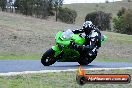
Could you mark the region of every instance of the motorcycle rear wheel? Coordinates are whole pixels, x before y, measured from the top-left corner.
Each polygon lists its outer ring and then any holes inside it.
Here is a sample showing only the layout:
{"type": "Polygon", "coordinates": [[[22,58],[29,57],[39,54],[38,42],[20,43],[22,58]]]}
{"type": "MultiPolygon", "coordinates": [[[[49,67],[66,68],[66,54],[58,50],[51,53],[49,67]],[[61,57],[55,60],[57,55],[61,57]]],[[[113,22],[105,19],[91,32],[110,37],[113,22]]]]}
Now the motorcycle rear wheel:
{"type": "Polygon", "coordinates": [[[49,66],[55,63],[56,61],[54,57],[55,53],[55,52],[52,48],[48,50],[47,50],[43,55],[41,59],[41,63],[45,66],[49,66]]]}
{"type": "Polygon", "coordinates": [[[94,57],[81,57],[78,61],[79,64],[82,65],[87,65],[93,61],[96,57],[97,56],[92,56],[94,57]]]}

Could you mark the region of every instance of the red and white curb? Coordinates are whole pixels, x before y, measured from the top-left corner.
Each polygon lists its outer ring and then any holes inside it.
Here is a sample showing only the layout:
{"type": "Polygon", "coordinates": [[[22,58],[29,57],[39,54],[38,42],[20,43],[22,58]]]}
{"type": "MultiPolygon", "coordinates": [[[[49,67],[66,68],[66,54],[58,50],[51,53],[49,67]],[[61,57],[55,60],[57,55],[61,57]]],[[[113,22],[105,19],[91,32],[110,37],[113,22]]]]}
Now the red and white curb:
{"type": "MultiPolygon", "coordinates": [[[[69,72],[78,70],[76,69],[68,69],[66,70],[46,70],[34,71],[30,71],[16,72],[12,72],[4,73],[0,73],[0,76],[14,76],[19,75],[32,74],[43,73],[56,72],[69,72]]],[[[121,68],[90,68],[84,70],[132,70],[132,67],[125,67],[121,68]]]]}

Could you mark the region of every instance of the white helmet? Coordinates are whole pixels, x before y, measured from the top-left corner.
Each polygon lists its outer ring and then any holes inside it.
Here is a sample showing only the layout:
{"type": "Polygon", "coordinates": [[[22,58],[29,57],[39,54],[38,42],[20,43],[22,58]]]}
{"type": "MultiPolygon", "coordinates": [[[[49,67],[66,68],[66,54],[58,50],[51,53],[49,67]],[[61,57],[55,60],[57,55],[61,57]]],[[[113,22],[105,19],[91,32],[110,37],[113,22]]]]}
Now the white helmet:
{"type": "Polygon", "coordinates": [[[93,28],[93,23],[91,21],[87,21],[83,23],[83,29],[85,33],[90,33],[90,32],[93,28]]]}
{"type": "Polygon", "coordinates": [[[91,21],[87,21],[83,23],[83,27],[84,29],[88,29],[93,27],[93,23],[91,21]]]}

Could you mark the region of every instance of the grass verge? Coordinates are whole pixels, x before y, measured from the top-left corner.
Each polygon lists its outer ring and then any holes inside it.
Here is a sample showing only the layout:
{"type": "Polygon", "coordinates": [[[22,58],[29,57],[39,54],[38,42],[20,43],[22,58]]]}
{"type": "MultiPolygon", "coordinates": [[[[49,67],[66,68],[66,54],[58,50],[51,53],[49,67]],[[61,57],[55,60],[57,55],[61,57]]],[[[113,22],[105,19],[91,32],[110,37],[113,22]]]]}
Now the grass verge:
{"type": "MultiPolygon", "coordinates": [[[[0,56],[0,60],[40,60],[41,58],[41,56],[40,55],[36,55],[24,56],[16,56],[9,55],[5,56],[0,56]]],[[[108,56],[108,58],[100,56],[99,56],[93,61],[102,62],[126,62],[131,63],[132,61],[129,59],[127,59],[123,58],[125,59],[113,58],[109,58],[108,56]]],[[[66,62],[68,62],[67,60],[66,62]]]]}
{"type": "Polygon", "coordinates": [[[103,58],[99,57],[97,58],[93,61],[102,62],[123,62],[132,63],[132,60],[131,59],[123,58],[125,59],[115,58],[103,58]]]}
{"type": "Polygon", "coordinates": [[[41,58],[41,56],[40,55],[36,55],[24,56],[18,56],[10,55],[4,56],[5,55],[1,56],[0,55],[0,60],[40,60],[41,58]]]}
{"type": "MultiPolygon", "coordinates": [[[[132,84],[132,82],[128,84],[86,84],[82,86],[78,85],[76,81],[76,73],[78,72],[62,72],[60,73],[52,73],[36,74],[30,74],[26,75],[12,76],[4,77],[0,77],[0,88],[106,88],[107,85],[107,88],[131,88],[132,84]]],[[[110,70],[104,71],[106,70],[101,70],[99,71],[87,71],[88,74],[130,74],[132,77],[132,70],[110,70]]]]}

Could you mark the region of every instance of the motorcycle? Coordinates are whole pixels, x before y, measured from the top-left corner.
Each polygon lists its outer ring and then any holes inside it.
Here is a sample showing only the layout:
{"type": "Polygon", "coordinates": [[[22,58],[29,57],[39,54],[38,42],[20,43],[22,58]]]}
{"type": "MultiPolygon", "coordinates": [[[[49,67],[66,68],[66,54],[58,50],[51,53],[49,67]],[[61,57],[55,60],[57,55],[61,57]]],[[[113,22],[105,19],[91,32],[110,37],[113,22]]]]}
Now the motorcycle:
{"type": "MultiPolygon", "coordinates": [[[[69,58],[67,57],[72,58],[74,58],[76,62],[77,61],[80,65],[87,65],[93,61],[96,57],[97,56],[93,57],[83,57],[83,59],[80,57],[85,55],[82,55],[82,53],[85,54],[82,52],[80,52],[76,50],[70,48],[71,41],[72,42],[74,42],[79,45],[84,45],[85,41],[85,35],[84,33],[76,34],[75,34],[69,29],[64,32],[60,31],[56,34],[55,39],[56,44],[51,48],[44,53],[41,59],[41,63],[45,66],[49,66],[53,64],[57,61],[61,60],[62,59],[69,58]]],[[[101,38],[101,46],[108,38],[108,37],[104,35],[102,35],[101,38]]]]}

